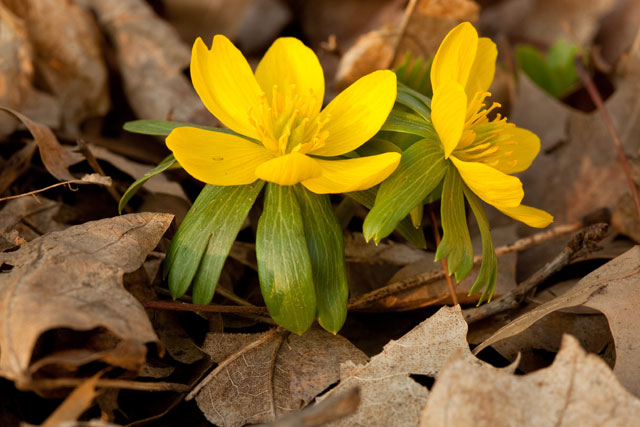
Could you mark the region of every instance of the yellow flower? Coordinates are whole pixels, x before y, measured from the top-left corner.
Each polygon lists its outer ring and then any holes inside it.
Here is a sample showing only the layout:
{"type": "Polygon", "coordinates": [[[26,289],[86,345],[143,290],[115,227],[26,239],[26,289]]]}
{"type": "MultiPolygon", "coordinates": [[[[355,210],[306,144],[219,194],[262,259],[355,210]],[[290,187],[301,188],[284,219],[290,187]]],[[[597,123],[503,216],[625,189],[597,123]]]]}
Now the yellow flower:
{"type": "Polygon", "coordinates": [[[489,38],[478,38],[477,32],[470,23],[462,23],[449,32],[438,49],[432,65],[431,76],[433,91],[431,118],[435,129],[443,145],[445,157],[452,161],[467,186],[485,202],[495,207],[505,214],[532,227],[545,227],[553,221],[553,217],[544,211],[521,204],[524,194],[521,181],[510,175],[527,169],[540,150],[540,139],[530,131],[517,127],[499,115],[491,122],[487,116],[492,110],[500,105],[494,102],[488,109],[485,105],[485,100],[490,94],[488,90],[494,76],[497,51],[495,44],[489,38]]]}
{"type": "Polygon", "coordinates": [[[165,141],[183,168],[194,177],[209,184],[224,186],[249,184],[259,179],[282,185],[302,184],[311,191],[319,194],[348,192],[367,189],[387,178],[397,167],[401,156],[397,153],[388,153],[367,157],[332,160],[321,158],[339,156],[352,151],[372,137],[381,127],[392,108],[396,97],[396,77],[392,71],[378,71],[361,78],[340,94],[321,111],[324,94],[323,70],[314,52],[296,38],[281,38],[275,41],[257,66],[255,75],[240,51],[225,36],[215,35],[210,51],[199,37],[193,47],[190,71],[194,87],[207,109],[226,126],[243,137],[191,127],[175,128],[165,141]]]}

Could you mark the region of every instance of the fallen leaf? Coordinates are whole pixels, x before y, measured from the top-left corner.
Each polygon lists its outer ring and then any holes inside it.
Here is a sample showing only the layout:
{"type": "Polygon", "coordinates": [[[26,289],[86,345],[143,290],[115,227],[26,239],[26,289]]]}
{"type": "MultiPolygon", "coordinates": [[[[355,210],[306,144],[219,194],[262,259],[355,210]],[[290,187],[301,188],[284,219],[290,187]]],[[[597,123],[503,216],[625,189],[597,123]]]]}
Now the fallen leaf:
{"type": "MultiPolygon", "coordinates": [[[[445,278],[433,282],[406,290],[380,300],[377,304],[371,304],[366,308],[373,310],[379,309],[388,310],[410,310],[437,304],[446,304],[450,299],[449,286],[445,278]]],[[[422,252],[421,259],[405,266],[396,272],[389,280],[388,284],[409,280],[417,276],[442,269],[442,263],[434,261],[435,256],[433,252],[422,252]]],[[[498,275],[495,294],[496,298],[516,287],[516,254],[514,253],[498,258],[498,275]]],[[[480,294],[469,295],[469,291],[475,281],[481,265],[477,264],[473,268],[468,276],[455,285],[458,298],[462,304],[476,302],[480,294]]],[[[508,244],[516,240],[515,226],[492,229],[492,236],[496,245],[508,244]]],[[[481,240],[479,235],[472,239],[475,253],[481,253],[481,240]]]]}
{"type": "MultiPolygon", "coordinates": [[[[32,51],[28,39],[24,22],[16,16],[0,2],[0,57],[4,59],[0,71],[0,105],[20,110],[31,88],[33,76],[32,51]]],[[[14,118],[4,115],[0,115],[0,135],[4,136],[10,134],[16,127],[18,123],[14,118]]]]}
{"type": "Polygon", "coordinates": [[[6,161],[5,161],[0,158],[0,194],[2,194],[19,178],[28,170],[31,164],[31,160],[36,149],[37,145],[33,140],[24,146],[23,148],[16,152],[6,161]]]}
{"type": "MultiPolygon", "coordinates": [[[[96,339],[99,349],[88,348],[83,356],[77,358],[77,364],[71,357],[64,358],[66,366],[78,366],[91,359],[87,352],[104,353],[101,357],[108,363],[134,370],[144,363],[147,343],[160,343],[141,304],[122,287],[123,273],[137,270],[142,264],[147,254],[155,247],[174,217],[167,214],[139,213],[91,222],[47,234],[22,245],[17,251],[0,254],[0,264],[10,268],[0,274],[0,375],[16,382],[17,388],[28,388],[36,366],[38,371],[47,365],[33,358],[33,351],[38,338],[47,331],[61,329],[76,331],[95,331],[102,339],[96,339]]],[[[45,355],[39,359],[50,358],[55,365],[55,354],[45,355]]],[[[87,335],[83,336],[87,346],[87,335]]]]}
{"type": "Polygon", "coordinates": [[[122,0],[115,2],[108,2],[100,0],[80,0],[81,4],[95,12],[99,21],[115,48],[119,69],[122,77],[127,98],[138,118],[145,119],[164,119],[205,124],[211,124],[213,117],[205,108],[183,73],[190,60],[190,50],[179,38],[174,29],[156,15],[148,4],[140,0],[122,0]]]}
{"type": "Polygon", "coordinates": [[[340,364],[349,361],[353,363],[364,363],[367,359],[365,355],[345,339],[317,328],[310,330],[301,336],[271,330],[263,334],[208,334],[203,349],[219,366],[191,392],[187,399],[194,397],[199,407],[211,423],[223,426],[240,426],[250,423],[269,422],[276,418],[302,408],[311,402],[317,395],[339,379],[340,373],[340,364]]]}
{"type": "Polygon", "coordinates": [[[73,134],[79,133],[79,124],[87,118],[106,114],[110,106],[108,91],[108,75],[101,49],[101,37],[91,14],[75,2],[64,0],[4,0],[5,4],[24,20],[30,41],[33,46],[35,66],[48,90],[54,94],[60,104],[64,129],[73,134]]]}
{"type": "Polygon", "coordinates": [[[416,425],[419,419],[421,409],[425,404],[429,393],[428,389],[412,379],[410,375],[418,375],[436,377],[444,364],[450,357],[460,351],[465,363],[484,364],[473,356],[469,350],[466,340],[467,326],[462,317],[460,306],[450,308],[444,307],[398,340],[389,342],[384,348],[383,352],[375,356],[365,365],[357,366],[354,362],[343,366],[344,375],[338,385],[323,396],[322,400],[346,392],[354,387],[361,387],[362,401],[356,414],[328,425],[335,426],[344,426],[363,425],[369,426],[416,425]]]}
{"type": "Polygon", "coordinates": [[[79,162],[84,159],[79,153],[75,153],[62,146],[49,127],[45,125],[35,122],[19,112],[5,107],[0,107],[0,109],[14,116],[24,124],[32,135],[37,143],[42,161],[48,171],[56,178],[61,181],[75,179],[68,170],[68,167],[79,162]]]}
{"type": "MultiPolygon", "coordinates": [[[[0,233],[10,233],[14,231],[25,241],[30,241],[48,232],[63,230],[66,226],[55,219],[61,207],[61,203],[41,197],[36,198],[30,197],[26,197],[8,201],[0,210],[0,233]]],[[[20,245],[12,245],[5,248],[7,249],[20,245]]]]}
{"type": "Polygon", "coordinates": [[[361,233],[346,233],[344,239],[345,251],[345,255],[348,262],[357,262],[371,264],[386,264],[402,266],[423,260],[425,252],[410,245],[389,241],[384,241],[376,245],[372,242],[367,243],[361,233]]]}
{"type": "Polygon", "coordinates": [[[396,19],[388,19],[383,26],[362,35],[358,39],[345,53],[341,59],[336,75],[336,86],[345,87],[361,77],[374,71],[399,65],[407,53],[411,54],[413,58],[420,57],[428,59],[433,57],[439,45],[448,32],[458,24],[464,21],[474,22],[478,19],[479,6],[472,0],[419,0],[403,29],[399,16],[391,15],[396,19]]]}
{"type": "Polygon", "coordinates": [[[600,20],[616,6],[617,0],[506,0],[489,6],[483,11],[480,25],[488,33],[497,33],[501,32],[518,39],[531,41],[550,46],[554,42],[561,37],[571,40],[578,45],[586,47],[591,43],[600,25],[600,20]]]}
{"type": "Polygon", "coordinates": [[[585,353],[575,338],[565,334],[562,347],[551,366],[524,376],[519,376],[469,363],[464,356],[452,360],[444,367],[435,383],[420,417],[420,426],[430,427],[443,426],[451,427],[476,425],[485,426],[501,426],[514,425],[531,427],[554,426],[596,426],[609,425],[626,426],[637,425],[640,418],[640,401],[626,391],[620,384],[609,368],[598,356],[585,353]]]}
{"type": "Polygon", "coordinates": [[[640,360],[637,356],[640,346],[637,333],[640,328],[640,314],[637,309],[640,304],[640,294],[638,290],[638,281],[640,277],[640,246],[636,246],[628,251],[584,277],[575,287],[554,299],[537,307],[500,329],[474,349],[474,355],[496,342],[520,333],[548,314],[563,308],[582,305],[599,310],[606,316],[614,339],[616,350],[616,362],[613,370],[619,380],[628,390],[636,395],[640,395],[640,360]]]}

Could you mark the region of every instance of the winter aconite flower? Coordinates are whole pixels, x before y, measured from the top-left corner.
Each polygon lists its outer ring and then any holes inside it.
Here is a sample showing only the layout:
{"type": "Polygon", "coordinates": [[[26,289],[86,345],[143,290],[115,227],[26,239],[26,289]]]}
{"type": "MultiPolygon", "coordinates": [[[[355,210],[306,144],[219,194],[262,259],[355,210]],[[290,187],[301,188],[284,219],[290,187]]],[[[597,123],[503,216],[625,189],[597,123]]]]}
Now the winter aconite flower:
{"type": "Polygon", "coordinates": [[[524,194],[521,181],[510,175],[527,169],[540,150],[540,139],[530,131],[517,127],[498,114],[492,121],[488,116],[500,104],[494,103],[487,108],[485,101],[491,94],[487,91],[494,77],[497,52],[495,44],[487,38],[479,38],[472,24],[462,23],[452,30],[443,41],[434,58],[431,70],[431,80],[433,91],[431,106],[431,120],[442,144],[445,158],[453,162],[464,182],[476,195],[505,214],[532,227],[545,227],[553,221],[552,216],[541,210],[521,204],[524,194]]]}
{"type": "Polygon", "coordinates": [[[281,38],[275,41],[258,65],[254,74],[240,51],[224,36],[216,35],[209,50],[200,38],[194,43],[190,70],[194,87],[207,109],[236,134],[216,132],[194,127],[179,127],[172,131],[165,141],[182,167],[195,178],[212,185],[229,186],[250,184],[259,179],[284,186],[300,183],[310,191],[320,194],[348,192],[370,188],[388,177],[398,165],[399,153],[385,153],[373,156],[342,159],[327,159],[351,152],[369,139],[379,130],[392,108],[396,97],[396,77],[392,71],[378,71],[365,76],[341,93],[321,111],[324,94],[323,71],[314,52],[296,38],[281,38]]]}
{"type": "Polygon", "coordinates": [[[471,24],[463,23],[451,30],[441,44],[429,68],[420,66],[407,73],[409,65],[404,65],[397,102],[380,134],[374,138],[380,148],[395,144],[402,150],[402,159],[396,171],[379,186],[374,205],[363,224],[364,237],[377,242],[390,233],[409,213],[414,224],[421,225],[423,205],[440,199],[441,221],[443,237],[436,251],[436,260],[447,259],[448,267],[458,281],[467,276],[473,267],[474,254],[467,222],[466,202],[475,216],[482,240],[482,265],[469,294],[484,289],[479,301],[490,299],[495,289],[497,274],[497,263],[488,220],[480,200],[492,205],[505,214],[534,227],[545,227],[553,220],[552,216],[541,210],[521,204],[524,194],[521,181],[512,174],[526,170],[540,150],[540,139],[532,132],[517,127],[498,114],[490,118],[498,103],[487,106],[488,90],[494,77],[497,52],[495,44],[487,38],[480,38],[471,24]],[[430,73],[429,85],[423,84],[430,73]]]}

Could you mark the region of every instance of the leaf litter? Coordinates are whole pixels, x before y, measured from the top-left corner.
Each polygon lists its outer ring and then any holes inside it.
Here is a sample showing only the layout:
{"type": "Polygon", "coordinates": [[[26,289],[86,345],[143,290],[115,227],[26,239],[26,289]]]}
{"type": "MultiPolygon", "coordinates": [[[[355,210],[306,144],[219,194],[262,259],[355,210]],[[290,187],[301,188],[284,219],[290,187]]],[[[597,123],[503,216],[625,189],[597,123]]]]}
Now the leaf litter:
{"type": "MultiPolygon", "coordinates": [[[[5,112],[0,117],[0,370],[14,399],[6,417],[36,424],[85,425],[213,423],[230,426],[261,422],[276,425],[599,425],[606,422],[632,426],[638,418],[637,274],[640,225],[606,127],[581,88],[561,100],[553,99],[523,74],[512,58],[514,46],[525,41],[544,51],[562,36],[583,48],[631,164],[634,180],[638,180],[638,57],[637,2],[550,0],[364,2],[324,0],[297,5],[278,0],[223,2],[190,1],[2,0],[0,4],[0,102],[5,112]],[[444,308],[446,284],[434,259],[431,224],[423,224],[429,249],[415,249],[396,234],[376,247],[364,244],[360,235],[363,210],[359,207],[344,221],[352,303],[379,291],[379,295],[350,313],[342,338],[315,329],[302,336],[288,335],[270,327],[257,288],[253,240],[258,212],[251,212],[226,264],[213,307],[247,306],[233,313],[177,312],[143,308],[143,304],[168,298],[158,270],[174,227],[171,215],[146,213],[118,217],[114,197],[167,153],[161,141],[148,137],[133,138],[120,130],[123,121],[143,118],[179,120],[215,125],[190,86],[186,71],[192,39],[225,32],[256,60],[279,34],[302,36],[318,54],[327,73],[327,102],[339,88],[372,70],[403,62],[405,52],[429,58],[448,29],[468,19],[498,43],[502,64],[496,93],[512,121],[541,135],[543,152],[522,178],[528,188],[527,202],[551,211],[565,231],[506,252],[500,263],[499,293],[515,290],[556,256],[572,232],[595,221],[588,218],[599,207],[614,229],[601,250],[576,258],[529,291],[516,307],[467,326],[459,308],[444,308]],[[113,184],[108,194],[104,186],[68,187],[67,181],[108,181],[73,145],[82,137],[113,184]],[[49,399],[68,396],[55,413],[49,399]]],[[[172,213],[179,222],[200,188],[178,170],[154,180],[131,203],[134,210],[172,213]]],[[[529,231],[492,214],[491,222],[500,245],[526,241],[529,231]]],[[[475,301],[464,299],[469,284],[460,283],[457,296],[467,305],[475,301]]]]}

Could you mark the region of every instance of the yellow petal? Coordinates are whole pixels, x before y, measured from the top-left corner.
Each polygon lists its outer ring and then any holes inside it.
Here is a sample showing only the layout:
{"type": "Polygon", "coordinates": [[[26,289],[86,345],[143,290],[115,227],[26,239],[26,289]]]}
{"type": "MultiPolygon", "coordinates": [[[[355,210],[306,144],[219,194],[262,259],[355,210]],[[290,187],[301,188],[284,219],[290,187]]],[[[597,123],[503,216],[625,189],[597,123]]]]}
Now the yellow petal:
{"type": "Polygon", "coordinates": [[[273,158],[273,154],[261,146],[238,136],[191,127],[180,127],[173,130],[166,138],[167,147],[172,151],[177,161],[190,175],[199,180],[209,184],[224,186],[250,184],[257,179],[255,172],[256,168],[264,162],[273,158]]]}
{"type": "Polygon", "coordinates": [[[504,141],[500,141],[494,144],[500,148],[494,156],[490,156],[483,160],[485,163],[490,164],[498,170],[507,174],[511,174],[523,171],[527,169],[540,151],[540,141],[537,135],[530,131],[513,126],[507,130],[511,134],[509,139],[504,141]]]}
{"type": "Polygon", "coordinates": [[[436,90],[445,80],[452,80],[458,83],[463,87],[466,87],[468,76],[475,58],[478,45],[478,38],[477,31],[468,21],[460,24],[450,31],[441,44],[437,51],[432,64],[431,73],[431,77],[432,87],[436,90]]]}
{"type": "Polygon", "coordinates": [[[342,160],[316,160],[322,171],[321,176],[303,181],[303,185],[312,192],[319,194],[339,193],[365,190],[374,186],[381,182],[385,179],[396,169],[401,157],[400,153],[390,152],[373,156],[342,160]]]}
{"type": "Polygon", "coordinates": [[[553,222],[553,216],[542,210],[524,205],[520,205],[514,208],[497,208],[506,215],[507,215],[532,227],[539,228],[544,228],[553,222]]]}
{"type": "Polygon", "coordinates": [[[479,197],[487,203],[500,209],[507,208],[514,208],[519,205],[524,195],[521,182],[518,178],[507,175],[485,164],[476,162],[468,162],[460,160],[453,155],[450,158],[458,170],[465,184],[479,197]]]}
{"type": "Polygon", "coordinates": [[[256,175],[261,179],[281,185],[293,185],[307,179],[319,176],[321,173],[321,169],[316,160],[298,152],[294,152],[288,154],[276,157],[271,160],[260,165],[256,170],[256,175]]]}
{"type": "Polygon", "coordinates": [[[478,91],[486,92],[489,88],[493,80],[495,73],[495,65],[497,57],[497,49],[495,43],[489,39],[483,37],[478,40],[477,50],[476,55],[469,74],[466,85],[465,90],[470,100],[478,91]]]}
{"type": "Polygon", "coordinates": [[[294,84],[298,93],[305,96],[311,93],[313,98],[309,101],[314,103],[312,110],[313,114],[318,114],[322,105],[324,94],[324,77],[322,68],[315,53],[296,38],[288,37],[277,39],[268,50],[256,69],[255,77],[271,103],[273,92],[273,86],[276,85],[282,91],[294,84]]]}
{"type": "Polygon", "coordinates": [[[431,105],[431,119],[435,129],[442,143],[444,150],[445,158],[448,158],[451,153],[457,146],[463,133],[467,106],[467,97],[461,85],[450,80],[443,82],[434,92],[431,105]]]}
{"type": "Polygon", "coordinates": [[[257,139],[258,135],[254,127],[249,122],[249,108],[258,106],[262,92],[247,61],[242,54],[225,36],[216,35],[213,40],[212,50],[208,49],[200,37],[196,40],[193,47],[190,70],[193,86],[207,109],[225,125],[237,133],[257,139]]]}
{"type": "Polygon", "coordinates": [[[380,70],[362,77],[342,92],[321,112],[322,118],[328,120],[323,129],[329,133],[324,146],[312,151],[313,154],[323,156],[335,156],[349,152],[359,147],[376,134],[384,123],[392,108],[396,98],[397,90],[395,73],[388,70],[380,70]]]}

